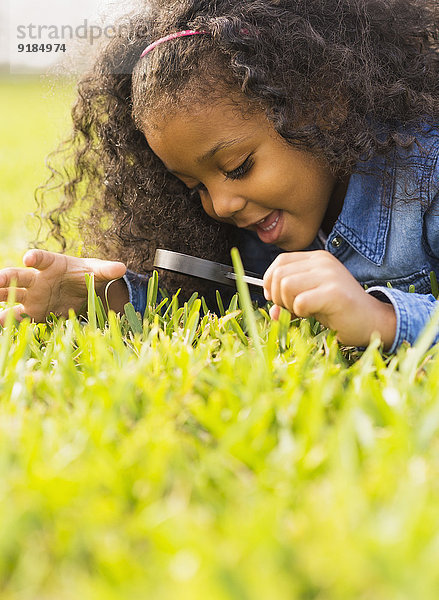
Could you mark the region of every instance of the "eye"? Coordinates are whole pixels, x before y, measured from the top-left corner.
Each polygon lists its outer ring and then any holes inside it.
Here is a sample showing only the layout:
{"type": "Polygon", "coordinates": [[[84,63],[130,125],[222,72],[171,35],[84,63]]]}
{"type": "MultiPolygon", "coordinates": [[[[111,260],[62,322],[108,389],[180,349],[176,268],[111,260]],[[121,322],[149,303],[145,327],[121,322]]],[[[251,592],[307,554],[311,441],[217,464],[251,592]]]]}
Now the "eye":
{"type": "Polygon", "coordinates": [[[249,155],[243,163],[236,169],[230,172],[225,172],[226,179],[237,180],[243,178],[251,169],[254,163],[252,156],[253,155],[249,155]]]}
{"type": "MultiPolygon", "coordinates": [[[[224,172],[226,179],[237,180],[245,177],[251,169],[254,163],[252,156],[253,155],[249,155],[243,163],[236,169],[232,171],[228,172],[224,172]]],[[[191,189],[191,193],[194,193],[202,191],[208,191],[204,184],[200,183],[195,187],[191,189]]]]}

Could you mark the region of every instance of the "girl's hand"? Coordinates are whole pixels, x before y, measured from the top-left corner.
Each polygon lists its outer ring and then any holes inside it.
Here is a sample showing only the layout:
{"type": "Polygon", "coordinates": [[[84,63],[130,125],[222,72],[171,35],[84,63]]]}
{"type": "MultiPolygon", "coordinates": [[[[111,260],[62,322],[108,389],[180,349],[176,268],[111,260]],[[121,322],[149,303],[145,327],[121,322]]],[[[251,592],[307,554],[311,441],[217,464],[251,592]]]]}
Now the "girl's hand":
{"type": "Polygon", "coordinates": [[[367,346],[374,331],[379,332],[386,349],[391,348],[396,332],[396,316],[392,305],[383,302],[368,294],[339,260],[326,251],[310,251],[285,253],[280,254],[267,270],[264,276],[264,294],[266,299],[275,302],[270,311],[271,318],[277,319],[282,306],[298,317],[314,317],[325,326],[337,331],[337,338],[346,345],[367,346]]]}
{"type": "Polygon", "coordinates": [[[20,322],[22,313],[27,313],[34,321],[41,322],[52,312],[57,315],[68,316],[68,310],[71,308],[78,312],[86,299],[87,295],[84,274],[89,273],[94,273],[95,279],[95,286],[97,293],[102,292],[109,280],[123,277],[127,267],[122,263],[91,258],[84,259],[41,250],[30,250],[23,256],[23,262],[26,268],[7,268],[0,270],[0,302],[8,299],[9,289],[12,284],[16,285],[15,298],[19,305],[12,308],[0,311],[0,324],[4,325],[8,311],[12,310],[16,319],[20,322]]]}

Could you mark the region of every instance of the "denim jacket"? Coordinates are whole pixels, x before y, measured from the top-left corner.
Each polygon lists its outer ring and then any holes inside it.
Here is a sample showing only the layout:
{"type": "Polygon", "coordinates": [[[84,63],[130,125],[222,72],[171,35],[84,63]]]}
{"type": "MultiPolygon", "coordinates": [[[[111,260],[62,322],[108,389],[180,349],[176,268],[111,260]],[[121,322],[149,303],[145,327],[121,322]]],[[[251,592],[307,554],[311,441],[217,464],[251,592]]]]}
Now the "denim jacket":
{"type": "MultiPolygon", "coordinates": [[[[327,238],[321,230],[314,242],[307,250],[325,249],[339,259],[368,292],[381,300],[392,304],[396,312],[397,326],[395,338],[389,352],[394,352],[404,340],[412,344],[425,326],[436,306],[436,300],[430,292],[430,272],[435,271],[439,279],[439,126],[417,137],[421,147],[415,144],[406,150],[400,149],[387,156],[378,155],[358,166],[362,171],[351,176],[341,213],[327,238]],[[414,286],[414,293],[409,291],[409,286],[414,286]]],[[[245,268],[262,274],[282,250],[272,245],[263,244],[254,232],[243,230],[239,246],[245,268]]],[[[130,300],[139,312],[145,311],[147,277],[128,271],[125,277],[130,300]]]]}

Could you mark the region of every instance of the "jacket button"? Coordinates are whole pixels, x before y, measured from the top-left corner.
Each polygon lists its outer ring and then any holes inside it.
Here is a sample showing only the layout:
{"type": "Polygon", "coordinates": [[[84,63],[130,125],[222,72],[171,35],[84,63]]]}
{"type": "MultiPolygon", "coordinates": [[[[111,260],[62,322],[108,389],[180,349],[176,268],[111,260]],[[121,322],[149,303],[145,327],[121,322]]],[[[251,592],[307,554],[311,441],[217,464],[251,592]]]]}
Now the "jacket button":
{"type": "Polygon", "coordinates": [[[337,236],[336,236],[332,239],[331,244],[334,248],[338,248],[342,245],[342,241],[341,237],[337,236]]]}

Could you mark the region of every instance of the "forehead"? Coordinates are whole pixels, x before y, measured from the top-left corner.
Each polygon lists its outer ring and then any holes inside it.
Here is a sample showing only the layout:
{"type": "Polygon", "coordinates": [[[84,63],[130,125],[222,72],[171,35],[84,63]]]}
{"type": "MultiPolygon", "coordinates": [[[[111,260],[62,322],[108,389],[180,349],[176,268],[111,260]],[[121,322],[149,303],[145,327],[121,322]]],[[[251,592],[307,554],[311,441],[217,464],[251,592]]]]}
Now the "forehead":
{"type": "Polygon", "coordinates": [[[143,130],[149,145],[170,170],[178,170],[179,164],[189,162],[195,165],[204,154],[204,161],[210,158],[208,151],[222,143],[222,147],[228,147],[227,142],[237,142],[249,139],[269,129],[268,121],[262,110],[249,109],[231,102],[220,102],[208,105],[207,101],[205,106],[199,104],[195,106],[180,108],[145,124],[143,130]]]}

